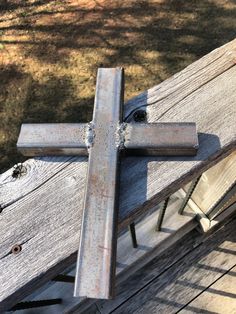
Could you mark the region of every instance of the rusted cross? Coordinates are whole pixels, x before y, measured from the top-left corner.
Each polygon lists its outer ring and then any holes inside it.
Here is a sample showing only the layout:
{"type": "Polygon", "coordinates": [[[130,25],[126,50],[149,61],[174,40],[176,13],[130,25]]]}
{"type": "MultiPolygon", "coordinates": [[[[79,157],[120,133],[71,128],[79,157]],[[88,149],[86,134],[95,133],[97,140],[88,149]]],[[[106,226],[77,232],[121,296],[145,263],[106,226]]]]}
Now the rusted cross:
{"type": "Polygon", "coordinates": [[[122,118],[123,104],[123,70],[119,68],[99,68],[98,73],[94,109],[92,122],[87,124],[22,124],[17,146],[24,155],[32,156],[45,155],[89,155],[86,190],[84,200],[84,206],[77,266],[75,286],[75,296],[82,296],[105,299],[113,297],[114,287],[116,244],[116,234],[118,213],[117,194],[119,155],[122,150],[132,154],[153,155],[194,155],[198,147],[198,140],[195,123],[125,123],[122,118]]]}

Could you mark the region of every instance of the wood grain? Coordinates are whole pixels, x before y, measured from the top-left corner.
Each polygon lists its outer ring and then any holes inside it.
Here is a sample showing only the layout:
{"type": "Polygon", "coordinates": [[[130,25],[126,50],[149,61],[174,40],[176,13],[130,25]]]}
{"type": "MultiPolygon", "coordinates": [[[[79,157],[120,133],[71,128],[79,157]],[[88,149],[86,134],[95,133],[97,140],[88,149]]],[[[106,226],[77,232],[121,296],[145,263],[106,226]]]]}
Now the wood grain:
{"type": "MultiPolygon", "coordinates": [[[[120,205],[119,214],[119,228],[125,227],[138,216],[152,208],[172,193],[229,154],[235,149],[236,139],[235,119],[236,115],[235,103],[236,99],[234,88],[236,81],[236,72],[235,61],[236,39],[191,65],[181,72],[166,81],[135,98],[126,104],[124,114],[127,121],[132,121],[132,113],[138,108],[144,108],[147,112],[149,122],[180,122],[193,121],[197,123],[200,148],[197,157],[169,157],[127,158],[122,162],[121,171],[120,205]]],[[[31,284],[35,281],[39,285],[50,277],[50,271],[67,265],[78,248],[79,238],[78,232],[82,208],[82,200],[84,193],[84,181],[87,168],[86,158],[65,158],[58,157],[50,159],[40,158],[26,163],[31,167],[27,174],[18,179],[12,179],[10,170],[0,178],[1,190],[0,203],[5,206],[1,214],[1,269],[5,269],[2,275],[1,286],[3,290],[0,294],[3,300],[9,301],[8,305],[31,289],[31,284]],[[9,254],[11,247],[16,243],[24,244],[21,253],[15,256],[9,254]]]]}
{"type": "MultiPolygon", "coordinates": [[[[153,280],[149,285],[145,286],[131,298],[125,302],[112,313],[170,313],[176,313],[182,309],[189,303],[196,298],[206,289],[236,265],[236,236],[235,232],[236,220],[234,220],[205,241],[198,247],[183,258],[173,266],[153,280]]],[[[196,312],[197,308],[188,306],[196,312]]],[[[218,291],[214,291],[216,295],[218,291]]]]}
{"type": "Polygon", "coordinates": [[[197,89],[202,87],[231,67],[234,66],[236,59],[236,50],[235,52],[236,38],[230,42],[214,50],[197,61],[188,66],[183,70],[161,83],[136,96],[126,103],[125,116],[127,121],[132,121],[132,114],[136,111],[148,106],[152,107],[154,105],[158,106],[159,115],[163,116],[168,111],[184,99],[196,91],[197,89]]]}
{"type": "Polygon", "coordinates": [[[236,312],[236,267],[232,267],[229,271],[209,287],[193,301],[190,303],[182,310],[179,312],[182,314],[197,313],[194,309],[198,309],[199,313],[217,313],[232,314],[236,312]]]}
{"type": "Polygon", "coordinates": [[[194,191],[191,198],[197,205],[201,210],[207,214],[212,210],[223,196],[228,191],[235,185],[236,179],[236,152],[233,152],[232,154],[223,160],[213,167],[208,170],[203,174],[194,191]]]}
{"type": "MultiPolygon", "coordinates": [[[[188,233],[198,224],[189,215],[181,216],[177,214],[178,205],[182,202],[177,195],[171,196],[170,204],[164,220],[161,232],[157,233],[155,230],[156,219],[158,215],[158,211],[156,211],[136,225],[136,231],[138,239],[138,249],[133,248],[128,230],[118,238],[118,243],[117,266],[116,271],[118,275],[117,284],[123,282],[125,278],[138,269],[154,257],[159,256],[177,241],[184,236],[184,234],[188,233]]],[[[40,291],[36,294],[34,293],[26,299],[36,299],[55,298],[62,297],[64,302],[48,310],[44,309],[44,314],[57,313],[71,313],[75,311],[83,312],[87,313],[87,309],[93,300],[85,299],[87,300],[73,298],[73,284],[66,284],[57,283],[49,285],[47,284],[44,291],[40,291]]],[[[174,249],[179,251],[179,255],[175,259],[179,259],[197,243],[201,239],[201,235],[197,236],[197,232],[194,232],[192,237],[186,243],[186,247],[182,244],[174,249]]],[[[164,264],[159,266],[155,273],[160,272],[170,264],[174,263],[173,254],[165,254],[164,264]]],[[[120,294],[119,298],[116,297],[114,301],[121,303],[125,295],[121,293],[122,289],[118,286],[120,294]]],[[[37,310],[33,310],[37,313],[41,313],[42,309],[37,310]]],[[[133,292],[130,290],[127,297],[133,292]]],[[[74,275],[74,270],[70,274],[74,275]]]]}
{"type": "Polygon", "coordinates": [[[154,104],[147,107],[147,112],[149,117],[149,122],[157,121],[186,121],[187,119],[196,122],[199,134],[199,150],[197,156],[192,158],[188,157],[170,158],[150,158],[142,159],[137,162],[132,159],[128,159],[124,160],[124,170],[121,175],[125,183],[121,187],[121,193],[122,197],[120,210],[124,223],[129,220],[131,215],[133,216],[146,209],[152,201],[157,203],[179,187],[184,185],[191,178],[196,177],[220,160],[228,155],[235,149],[236,139],[236,131],[234,124],[236,113],[235,100],[236,102],[236,96],[229,81],[233,84],[236,77],[236,67],[231,68],[201,87],[174,106],[171,106],[163,116],[161,112],[162,106],[154,104]],[[132,201],[131,207],[136,207],[135,212],[131,214],[126,205],[130,199],[130,195],[136,196],[132,201]],[[132,175],[134,172],[139,180],[136,184],[132,184],[135,180],[132,175]],[[141,186],[146,190],[139,194],[141,186]],[[129,195],[124,193],[129,189],[129,195]],[[128,173],[128,180],[125,179],[128,173]]]}
{"type": "MultiPolygon", "coordinates": [[[[29,159],[23,163],[24,169],[24,173],[18,178],[13,178],[12,175],[15,168],[12,168],[0,175],[0,204],[2,209],[16,202],[25,196],[39,187],[52,178],[59,172],[65,168],[72,162],[77,161],[76,157],[65,156],[63,157],[44,157],[29,159]]],[[[85,157],[80,159],[81,163],[88,159],[85,157]]],[[[84,163],[84,167],[86,167],[88,163],[84,163]]]]}
{"type": "MultiPolygon", "coordinates": [[[[123,163],[121,190],[122,199],[121,200],[120,213],[123,225],[127,225],[134,216],[150,207],[150,202],[159,202],[195,176],[211,166],[233,150],[235,143],[235,134],[234,121],[236,109],[234,105],[235,97],[233,86],[235,78],[235,61],[236,39],[228,44],[216,50],[188,67],[178,74],[127,103],[125,111],[125,117],[131,117],[130,113],[134,108],[134,104],[138,108],[147,106],[149,122],[164,121],[172,122],[191,121],[197,122],[200,142],[200,149],[198,154],[195,158],[189,157],[183,158],[163,157],[136,159],[138,158],[127,158],[123,163]],[[182,101],[178,98],[182,96],[182,101]]],[[[8,186],[9,190],[16,184],[16,191],[21,190],[18,182],[13,181],[8,186]]],[[[14,195],[17,200],[17,192],[14,195]]]]}

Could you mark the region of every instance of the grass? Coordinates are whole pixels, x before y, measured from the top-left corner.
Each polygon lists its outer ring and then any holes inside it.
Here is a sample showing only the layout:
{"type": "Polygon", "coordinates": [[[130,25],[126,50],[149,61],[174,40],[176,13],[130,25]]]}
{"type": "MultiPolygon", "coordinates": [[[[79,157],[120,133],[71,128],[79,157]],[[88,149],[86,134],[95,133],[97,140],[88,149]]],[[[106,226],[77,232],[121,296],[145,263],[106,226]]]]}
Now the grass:
{"type": "Polygon", "coordinates": [[[83,122],[91,120],[97,68],[101,66],[111,67],[120,66],[125,67],[126,79],[125,100],[150,87],[164,80],[215,48],[235,38],[236,20],[236,6],[234,0],[155,0],[139,1],[125,0],[121,1],[97,0],[68,0],[64,1],[28,0],[20,1],[0,0],[0,116],[1,120],[0,139],[0,166],[1,172],[23,159],[16,151],[16,142],[21,122],[83,122]]]}

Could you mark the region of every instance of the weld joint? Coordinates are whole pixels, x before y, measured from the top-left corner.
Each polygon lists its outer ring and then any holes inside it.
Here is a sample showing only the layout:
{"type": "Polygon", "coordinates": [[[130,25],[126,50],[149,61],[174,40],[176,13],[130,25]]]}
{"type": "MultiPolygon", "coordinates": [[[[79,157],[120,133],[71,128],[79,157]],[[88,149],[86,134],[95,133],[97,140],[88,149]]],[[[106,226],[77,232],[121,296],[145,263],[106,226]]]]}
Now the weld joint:
{"type": "Polygon", "coordinates": [[[86,145],[88,149],[92,147],[94,143],[95,133],[95,127],[93,123],[94,122],[90,122],[89,124],[88,122],[86,133],[86,145]]]}
{"type": "Polygon", "coordinates": [[[122,122],[124,123],[119,124],[117,128],[116,137],[116,145],[119,149],[120,150],[125,148],[125,136],[127,125],[127,123],[126,123],[122,122]]]}

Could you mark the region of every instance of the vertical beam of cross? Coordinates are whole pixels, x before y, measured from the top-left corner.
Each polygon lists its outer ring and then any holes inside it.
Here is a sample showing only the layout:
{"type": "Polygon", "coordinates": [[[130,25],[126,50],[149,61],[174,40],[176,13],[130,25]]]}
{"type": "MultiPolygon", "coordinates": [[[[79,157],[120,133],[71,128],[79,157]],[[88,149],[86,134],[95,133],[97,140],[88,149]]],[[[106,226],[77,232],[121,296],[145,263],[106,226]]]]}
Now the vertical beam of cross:
{"type": "Polygon", "coordinates": [[[94,110],[92,124],[91,128],[97,127],[91,132],[94,132],[94,141],[91,145],[89,153],[87,184],[87,189],[85,199],[79,250],[76,275],[75,296],[82,296],[104,298],[111,298],[113,295],[113,288],[111,284],[114,280],[115,273],[116,235],[116,231],[118,210],[116,201],[117,195],[116,193],[118,180],[117,179],[118,168],[119,148],[117,141],[117,129],[121,121],[121,114],[123,99],[123,72],[119,68],[112,71],[104,69],[98,72],[94,110]]]}
{"type": "Polygon", "coordinates": [[[58,124],[23,124],[20,133],[17,144],[18,150],[27,156],[50,155],[89,155],[87,178],[87,184],[85,193],[82,224],[75,285],[75,296],[106,299],[113,297],[115,282],[114,278],[115,272],[116,238],[117,218],[118,212],[117,195],[119,156],[119,152],[123,149],[129,153],[143,155],[195,155],[198,148],[198,140],[195,123],[143,123],[139,124],[129,123],[122,123],[123,87],[123,69],[107,69],[98,69],[94,114],[92,122],[88,124],[81,124],[77,123],[69,124],[62,123],[58,124]]]}

